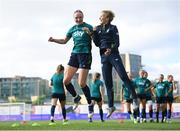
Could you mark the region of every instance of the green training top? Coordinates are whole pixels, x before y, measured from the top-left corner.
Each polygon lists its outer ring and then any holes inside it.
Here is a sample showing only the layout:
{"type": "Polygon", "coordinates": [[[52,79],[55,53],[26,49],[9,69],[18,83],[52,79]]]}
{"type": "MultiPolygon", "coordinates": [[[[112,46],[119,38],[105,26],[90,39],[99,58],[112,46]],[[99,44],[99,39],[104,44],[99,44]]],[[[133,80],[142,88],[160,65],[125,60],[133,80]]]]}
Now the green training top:
{"type": "Polygon", "coordinates": [[[165,95],[167,92],[167,84],[164,82],[157,82],[154,87],[156,92],[156,96],[159,97],[165,97],[165,95]]]}
{"type": "Polygon", "coordinates": [[[145,90],[146,88],[147,79],[139,77],[137,78],[136,78],[134,82],[135,84],[137,94],[146,94],[145,90]]]}
{"type": "MultiPolygon", "coordinates": [[[[150,87],[151,83],[151,81],[149,79],[145,78],[146,80],[147,81],[145,87],[146,85],[146,89],[150,87]]],[[[148,89],[146,92],[146,96],[149,97],[151,97],[152,96],[151,89],[148,89]]]]}
{"type": "Polygon", "coordinates": [[[56,73],[52,76],[51,81],[53,87],[52,89],[52,93],[57,93],[62,94],[66,93],[64,92],[63,79],[64,76],[65,75],[56,73]]]}
{"type": "MultiPolygon", "coordinates": [[[[127,100],[132,99],[132,94],[130,89],[126,86],[125,85],[125,84],[122,85],[123,91],[123,99],[127,100]]],[[[135,86],[133,81],[132,80],[131,82],[133,86],[134,88],[135,86]]]]}
{"type": "Polygon", "coordinates": [[[171,92],[168,93],[168,98],[169,97],[173,97],[173,83],[168,81],[165,81],[165,82],[167,86],[167,92],[170,90],[168,89],[172,89],[171,92]]]}
{"type": "Polygon", "coordinates": [[[91,37],[84,31],[83,30],[84,27],[90,28],[89,29],[91,33],[93,31],[93,27],[90,25],[84,22],[84,23],[79,25],[75,25],[72,27],[70,29],[66,35],[69,39],[70,38],[72,37],[74,42],[74,46],[72,52],[73,53],[91,53],[91,37]]]}
{"type": "Polygon", "coordinates": [[[101,86],[102,88],[104,84],[103,83],[101,80],[96,80],[90,84],[90,87],[91,97],[100,98],[101,97],[100,88],[101,86]]]}

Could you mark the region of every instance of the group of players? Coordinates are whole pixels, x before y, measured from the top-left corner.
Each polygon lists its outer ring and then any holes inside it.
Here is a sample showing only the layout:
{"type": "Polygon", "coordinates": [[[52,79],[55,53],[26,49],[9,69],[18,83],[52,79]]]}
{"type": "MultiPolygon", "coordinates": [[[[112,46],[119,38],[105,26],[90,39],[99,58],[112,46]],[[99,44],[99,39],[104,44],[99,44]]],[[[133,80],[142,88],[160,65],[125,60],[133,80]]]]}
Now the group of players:
{"type": "Polygon", "coordinates": [[[130,118],[134,120],[134,123],[143,122],[147,122],[146,115],[146,104],[149,106],[147,106],[149,109],[149,114],[150,122],[154,122],[153,115],[153,104],[155,101],[156,105],[155,110],[156,118],[155,116],[157,124],[159,121],[159,112],[162,111],[162,117],[161,122],[167,122],[171,123],[171,119],[172,105],[174,98],[173,94],[173,90],[176,88],[174,83],[173,76],[168,74],[166,82],[165,80],[164,82],[164,75],[162,74],[160,74],[158,79],[154,82],[152,82],[146,77],[148,77],[148,73],[144,70],[140,70],[139,75],[140,76],[132,80],[132,76],[129,72],[128,74],[129,78],[132,82],[134,86],[138,97],[140,101],[140,105],[138,108],[137,112],[131,112],[131,107],[132,99],[131,94],[129,88],[128,88],[124,86],[123,87],[122,95],[128,112],[130,116],[130,118]],[[141,107],[141,114],[140,112],[140,108],[141,107]]]}
{"type": "MultiPolygon", "coordinates": [[[[51,79],[50,87],[52,87],[52,97],[51,118],[51,122],[54,123],[54,114],[57,102],[59,100],[61,105],[63,118],[63,122],[67,124],[66,115],[66,110],[65,106],[66,100],[65,89],[71,94],[74,99],[75,105],[73,109],[76,109],[81,99],[80,95],[76,91],[71,81],[76,72],[79,71],[78,79],[78,83],[82,90],[84,94],[88,104],[88,117],[90,122],[92,122],[92,117],[94,113],[94,106],[95,100],[99,106],[99,110],[102,122],[104,121],[103,116],[101,92],[99,90],[102,83],[100,80],[100,74],[96,74],[91,85],[87,85],[87,78],[90,68],[91,70],[92,56],[91,52],[92,46],[92,39],[95,45],[99,48],[99,52],[101,60],[102,68],[102,73],[107,93],[108,101],[108,107],[107,118],[109,118],[116,109],[114,105],[114,98],[113,83],[112,70],[113,66],[117,73],[122,80],[125,86],[129,91],[128,91],[132,97],[133,107],[134,120],[139,121],[139,99],[142,106],[142,119],[145,123],[146,119],[145,108],[146,99],[145,92],[151,91],[151,89],[155,91],[153,94],[157,99],[157,120],[158,122],[159,109],[159,105],[166,103],[166,97],[171,93],[171,89],[167,92],[167,86],[162,80],[153,86],[149,80],[143,75],[145,74],[143,71],[142,75],[133,82],[129,79],[122,62],[118,48],[120,44],[118,30],[116,26],[111,24],[112,21],[115,15],[112,11],[108,10],[103,10],[99,18],[100,22],[98,26],[93,27],[89,24],[83,21],[84,15],[81,10],[77,10],[73,13],[74,19],[76,24],[70,28],[65,37],[61,39],[57,39],[50,37],[47,41],[59,44],[66,44],[72,37],[74,45],[68,64],[64,73],[64,68],[62,65],[58,65],[56,73],[55,72],[51,79]],[[162,96],[165,94],[167,96],[162,96]],[[147,87],[147,89],[144,88],[147,87]]],[[[166,114],[165,106],[163,106],[163,118],[165,118],[166,114]]]]}
{"type": "MultiPolygon", "coordinates": [[[[146,77],[148,77],[148,73],[144,70],[140,70],[139,73],[139,77],[133,79],[131,73],[128,73],[128,76],[132,83],[136,91],[139,101],[138,110],[136,111],[131,111],[131,106],[133,98],[132,97],[131,90],[124,85],[125,84],[122,85],[121,98],[121,102],[122,102],[126,105],[127,111],[129,115],[131,120],[135,123],[143,123],[147,122],[146,115],[146,106],[147,104],[149,115],[149,121],[152,122],[159,122],[159,112],[162,111],[162,116],[161,123],[166,122],[171,123],[172,104],[174,99],[173,92],[174,89],[176,88],[174,83],[173,76],[168,74],[166,82],[165,80],[164,82],[164,75],[160,74],[158,79],[154,82],[152,82],[146,77]],[[156,105],[155,109],[153,109],[153,103],[157,104],[156,105]],[[154,111],[155,110],[156,117],[153,117],[154,111]],[[140,109],[141,107],[141,111],[140,113],[140,109]]],[[[61,106],[63,118],[63,122],[67,124],[66,115],[65,102],[66,98],[65,95],[66,89],[64,89],[63,82],[64,67],[62,65],[58,65],[56,73],[55,73],[51,79],[51,83],[50,84],[52,88],[52,98],[51,117],[51,121],[53,124],[54,120],[54,115],[55,109],[58,99],[59,99],[61,106]]],[[[91,97],[93,104],[97,103],[99,108],[99,113],[101,121],[104,122],[102,104],[103,106],[104,100],[104,85],[102,81],[100,80],[101,76],[100,73],[94,73],[92,81],[89,87],[90,87],[91,97]]],[[[92,122],[92,117],[89,117],[89,122],[92,122]]]]}

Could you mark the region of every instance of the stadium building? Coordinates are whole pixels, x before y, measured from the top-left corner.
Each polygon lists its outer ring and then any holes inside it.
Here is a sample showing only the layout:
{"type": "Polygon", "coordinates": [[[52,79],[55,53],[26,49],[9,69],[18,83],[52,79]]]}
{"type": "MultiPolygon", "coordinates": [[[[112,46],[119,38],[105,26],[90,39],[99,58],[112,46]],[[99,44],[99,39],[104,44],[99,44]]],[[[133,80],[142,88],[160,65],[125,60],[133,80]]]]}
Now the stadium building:
{"type": "Polygon", "coordinates": [[[16,101],[16,100],[20,101],[24,100],[25,101],[30,101],[32,96],[41,96],[50,94],[48,87],[48,80],[43,79],[39,77],[30,77],[20,76],[16,76],[14,77],[0,78],[0,97],[1,101],[7,101],[8,98],[10,102],[11,101],[16,101]]]}

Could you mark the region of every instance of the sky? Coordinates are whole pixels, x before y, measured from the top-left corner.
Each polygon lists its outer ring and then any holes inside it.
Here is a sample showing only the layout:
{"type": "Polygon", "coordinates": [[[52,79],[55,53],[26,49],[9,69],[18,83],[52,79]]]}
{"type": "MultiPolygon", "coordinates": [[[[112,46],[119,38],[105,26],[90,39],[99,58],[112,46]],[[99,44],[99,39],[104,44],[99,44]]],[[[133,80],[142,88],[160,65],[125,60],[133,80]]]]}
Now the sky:
{"type": "MultiPolygon", "coordinates": [[[[100,12],[106,9],[111,10],[115,13],[115,17],[112,23],[118,27],[120,38],[120,45],[119,49],[120,53],[130,53],[140,55],[142,56],[142,64],[144,65],[144,69],[148,71],[150,79],[156,79],[160,73],[165,75],[172,74],[176,80],[180,81],[180,4],[180,0],[0,0],[0,77],[13,77],[16,75],[31,77],[36,76],[41,77],[45,79],[49,79],[55,71],[58,64],[62,64],[66,67],[73,45],[73,41],[71,40],[65,45],[61,45],[48,42],[48,38],[51,36],[55,38],[64,38],[67,32],[74,24],[73,13],[77,8],[84,12],[84,21],[94,26],[99,25],[99,20],[100,12]]],[[[100,62],[99,49],[92,44],[92,54],[93,58],[92,65],[90,72],[101,72],[101,66],[100,62]]]]}

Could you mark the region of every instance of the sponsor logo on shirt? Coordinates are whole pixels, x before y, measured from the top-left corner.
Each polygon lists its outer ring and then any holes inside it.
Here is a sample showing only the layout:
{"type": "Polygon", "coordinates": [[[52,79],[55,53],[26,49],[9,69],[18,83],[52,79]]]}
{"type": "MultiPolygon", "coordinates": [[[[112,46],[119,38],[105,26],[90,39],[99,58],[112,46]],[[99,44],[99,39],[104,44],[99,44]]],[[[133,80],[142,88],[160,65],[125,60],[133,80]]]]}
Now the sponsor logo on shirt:
{"type": "Polygon", "coordinates": [[[82,37],[82,36],[84,32],[85,31],[77,31],[73,33],[73,37],[82,37]]]}

